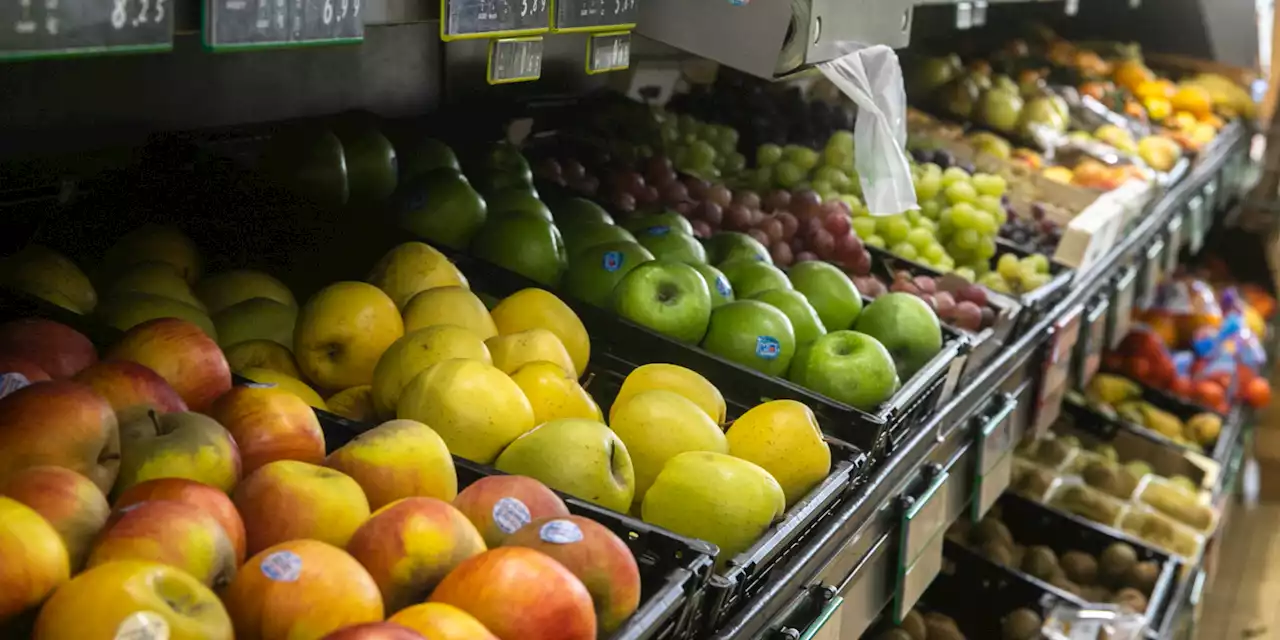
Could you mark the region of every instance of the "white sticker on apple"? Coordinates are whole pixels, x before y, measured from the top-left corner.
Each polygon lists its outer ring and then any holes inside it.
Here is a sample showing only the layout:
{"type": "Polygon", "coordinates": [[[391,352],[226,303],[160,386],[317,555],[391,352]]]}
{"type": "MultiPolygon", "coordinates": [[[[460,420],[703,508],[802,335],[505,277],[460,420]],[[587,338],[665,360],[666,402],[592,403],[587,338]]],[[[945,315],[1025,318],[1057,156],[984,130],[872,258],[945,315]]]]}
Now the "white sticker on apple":
{"type": "Polygon", "coordinates": [[[114,640],[168,640],[171,635],[166,620],[156,613],[151,611],[138,611],[127,616],[118,627],[114,636],[114,640]]]}
{"type": "Polygon", "coordinates": [[[274,581],[287,582],[293,582],[298,580],[302,567],[302,559],[296,554],[287,550],[273,553],[263,559],[260,565],[260,569],[265,576],[274,581]]]}
{"type": "Polygon", "coordinates": [[[243,385],[250,388],[261,388],[259,389],[273,388],[277,386],[275,383],[268,383],[248,382],[243,385]]]}
{"type": "Polygon", "coordinates": [[[541,539],[546,542],[554,544],[571,544],[582,540],[583,536],[579,527],[573,521],[557,519],[545,523],[540,529],[539,534],[541,539]]]}
{"type": "Polygon", "coordinates": [[[495,503],[492,513],[495,522],[501,531],[507,534],[512,534],[531,521],[531,514],[527,506],[517,498],[503,497],[495,503]]]}
{"type": "Polygon", "coordinates": [[[771,336],[757,336],[755,352],[757,357],[767,360],[773,360],[780,356],[780,344],[778,340],[771,336]]]}
{"type": "Polygon", "coordinates": [[[23,374],[15,372],[9,372],[0,375],[0,399],[8,395],[31,384],[31,383],[23,374]]]}

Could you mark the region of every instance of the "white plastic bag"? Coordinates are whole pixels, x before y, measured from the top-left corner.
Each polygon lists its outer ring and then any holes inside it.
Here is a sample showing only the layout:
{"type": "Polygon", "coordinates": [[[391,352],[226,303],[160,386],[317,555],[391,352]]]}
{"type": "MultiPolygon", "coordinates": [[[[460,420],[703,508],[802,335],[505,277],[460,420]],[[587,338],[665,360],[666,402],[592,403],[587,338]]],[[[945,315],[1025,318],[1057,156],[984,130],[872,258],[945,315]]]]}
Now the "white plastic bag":
{"type": "Polygon", "coordinates": [[[910,169],[905,152],[906,138],[906,98],[901,68],[895,52],[882,44],[853,51],[839,58],[817,65],[821,72],[858,106],[855,128],[855,165],[860,177],[865,204],[872,215],[892,215],[918,208],[910,169]]]}

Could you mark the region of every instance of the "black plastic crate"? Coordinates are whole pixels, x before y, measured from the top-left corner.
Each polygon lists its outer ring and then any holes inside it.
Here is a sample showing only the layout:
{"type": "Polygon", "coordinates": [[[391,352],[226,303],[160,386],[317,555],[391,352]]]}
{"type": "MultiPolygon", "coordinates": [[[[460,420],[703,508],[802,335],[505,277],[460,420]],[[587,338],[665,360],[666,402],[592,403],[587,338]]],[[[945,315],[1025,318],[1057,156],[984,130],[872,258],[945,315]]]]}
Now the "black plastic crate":
{"type": "MultiPolygon", "coordinates": [[[[1104,440],[1114,439],[1118,431],[1126,431],[1165,446],[1210,456],[1215,456],[1223,442],[1221,435],[1210,445],[1205,445],[1202,452],[1199,447],[1176,441],[1150,428],[1129,422],[1113,412],[1093,407],[1078,391],[1067,392],[1062,404],[1064,415],[1070,418],[1074,427],[1104,440]]],[[[1224,432],[1229,419],[1207,409],[1142,385],[1143,392],[1142,400],[1150,403],[1157,408],[1172,414],[1184,422],[1196,414],[1209,413],[1222,419],[1224,432]]]]}

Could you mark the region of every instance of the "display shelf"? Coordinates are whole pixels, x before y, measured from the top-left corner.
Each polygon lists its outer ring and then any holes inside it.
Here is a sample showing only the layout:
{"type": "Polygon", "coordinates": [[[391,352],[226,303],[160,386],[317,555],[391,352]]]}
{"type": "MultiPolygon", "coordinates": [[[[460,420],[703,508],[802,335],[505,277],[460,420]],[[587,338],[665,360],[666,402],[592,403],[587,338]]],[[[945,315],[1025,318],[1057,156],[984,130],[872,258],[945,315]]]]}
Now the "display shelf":
{"type": "MultiPolygon", "coordinates": [[[[1246,150],[1249,139],[1247,128],[1239,123],[1226,127],[1215,144],[1202,154],[1184,180],[1172,186],[1151,205],[1141,222],[1090,271],[1078,275],[1068,294],[977,376],[902,444],[898,453],[851,498],[845,510],[815,537],[814,545],[779,572],[779,579],[757,595],[754,601],[710,636],[719,640],[757,637],[769,631],[793,636],[812,626],[815,594],[831,593],[842,600],[837,614],[849,622],[841,626],[841,637],[856,637],[869,627],[892,597],[898,498],[919,484],[918,470],[928,463],[938,464],[958,475],[971,477],[976,456],[973,419],[998,391],[1016,391],[1029,376],[1027,371],[1032,359],[1048,341],[1053,326],[1063,314],[1082,305],[1107,287],[1120,266],[1136,259],[1165,229],[1172,216],[1183,214],[1187,201],[1201,193],[1230,159],[1246,150]]],[[[965,495],[948,505],[949,522],[967,513],[965,495]]],[[[1224,428],[1224,441],[1228,430],[1238,440],[1239,426],[1224,428]]],[[[1176,607],[1183,589],[1181,584],[1170,602],[1176,607]]],[[[1019,432],[1029,427],[1026,421],[1013,427],[1019,432]]],[[[1031,418],[1022,406],[1019,418],[1031,418]]]]}

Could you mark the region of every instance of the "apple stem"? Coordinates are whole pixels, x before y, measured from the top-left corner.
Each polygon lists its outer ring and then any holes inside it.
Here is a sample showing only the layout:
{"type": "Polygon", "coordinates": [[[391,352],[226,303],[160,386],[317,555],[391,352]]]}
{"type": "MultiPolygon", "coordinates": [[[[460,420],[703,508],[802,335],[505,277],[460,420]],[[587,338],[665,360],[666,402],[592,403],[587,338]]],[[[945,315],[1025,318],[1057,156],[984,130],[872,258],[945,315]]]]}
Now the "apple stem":
{"type": "Polygon", "coordinates": [[[588,373],[586,376],[584,381],[579,384],[584,390],[588,390],[590,384],[594,381],[595,377],[595,373],[588,373]]]}
{"type": "Polygon", "coordinates": [[[153,409],[148,409],[147,415],[155,431],[156,435],[165,435],[159,419],[159,414],[153,409]]]}

